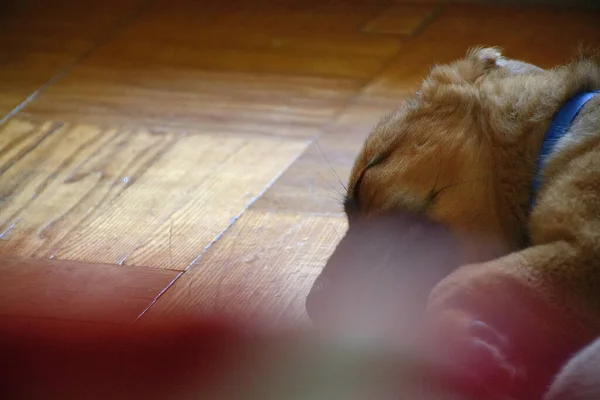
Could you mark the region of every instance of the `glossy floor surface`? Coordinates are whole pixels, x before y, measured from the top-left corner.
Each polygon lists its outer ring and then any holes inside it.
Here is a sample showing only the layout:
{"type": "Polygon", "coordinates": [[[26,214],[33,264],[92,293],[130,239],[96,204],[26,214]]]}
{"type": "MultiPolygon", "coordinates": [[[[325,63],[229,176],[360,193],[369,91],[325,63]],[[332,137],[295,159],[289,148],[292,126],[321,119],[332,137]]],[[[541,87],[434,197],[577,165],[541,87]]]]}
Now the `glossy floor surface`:
{"type": "Polygon", "coordinates": [[[40,320],[53,324],[126,324],[170,317],[216,312],[293,322],[304,317],[304,296],[346,227],[339,201],[355,155],[371,126],[413,90],[430,66],[462,56],[470,45],[497,45],[508,55],[548,67],[569,59],[581,42],[600,47],[599,12],[511,6],[445,4],[430,0],[265,1],[109,0],[98,2],[12,0],[1,4],[0,128],[0,319],[14,324],[40,320]]]}

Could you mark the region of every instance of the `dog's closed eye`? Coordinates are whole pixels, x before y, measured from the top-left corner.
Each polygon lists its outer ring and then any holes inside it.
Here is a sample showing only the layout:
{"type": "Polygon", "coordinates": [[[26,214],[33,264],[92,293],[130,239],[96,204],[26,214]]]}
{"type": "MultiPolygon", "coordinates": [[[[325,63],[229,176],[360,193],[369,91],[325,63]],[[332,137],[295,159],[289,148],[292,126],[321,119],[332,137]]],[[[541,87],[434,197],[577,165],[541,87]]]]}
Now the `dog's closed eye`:
{"type": "Polygon", "coordinates": [[[347,215],[355,214],[360,211],[360,189],[366,173],[371,169],[376,166],[380,165],[389,157],[389,153],[375,157],[360,173],[356,181],[352,187],[348,189],[348,194],[344,200],[344,209],[347,215]]]}

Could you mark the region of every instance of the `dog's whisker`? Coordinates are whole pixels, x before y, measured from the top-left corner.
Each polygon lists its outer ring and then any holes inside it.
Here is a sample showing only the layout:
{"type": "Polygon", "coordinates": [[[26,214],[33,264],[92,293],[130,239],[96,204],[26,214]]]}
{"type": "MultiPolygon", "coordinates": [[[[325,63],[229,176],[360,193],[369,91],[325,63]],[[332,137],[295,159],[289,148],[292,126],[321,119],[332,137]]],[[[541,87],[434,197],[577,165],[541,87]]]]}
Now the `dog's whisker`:
{"type": "MultiPolygon", "coordinates": [[[[327,197],[336,201],[336,203],[341,204],[343,203],[343,197],[337,197],[332,195],[328,195],[327,197]]],[[[342,207],[341,209],[340,207],[340,211],[343,211],[342,207]]]]}
{"type": "Polygon", "coordinates": [[[323,151],[320,145],[316,139],[315,138],[315,143],[317,147],[317,148],[331,169],[337,180],[343,189],[347,192],[347,188],[346,186],[341,179],[339,175],[323,151]]]}
{"type": "Polygon", "coordinates": [[[340,200],[344,198],[345,194],[338,189],[333,186],[320,172],[319,174],[325,183],[336,193],[341,196],[341,199],[338,200],[340,200]]]}

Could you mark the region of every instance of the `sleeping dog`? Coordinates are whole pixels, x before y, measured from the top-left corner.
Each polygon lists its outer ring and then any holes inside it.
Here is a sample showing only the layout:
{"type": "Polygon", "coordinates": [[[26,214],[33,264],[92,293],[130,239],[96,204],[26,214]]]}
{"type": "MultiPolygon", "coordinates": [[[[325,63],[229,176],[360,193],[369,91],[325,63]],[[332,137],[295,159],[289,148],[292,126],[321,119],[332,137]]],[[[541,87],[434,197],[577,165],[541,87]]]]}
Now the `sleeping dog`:
{"type": "MultiPolygon", "coordinates": [[[[497,48],[476,48],[451,64],[434,66],[416,94],[405,99],[399,109],[382,119],[367,138],[351,172],[344,205],[350,227],[316,281],[307,299],[307,313],[316,323],[349,329],[356,323],[391,330],[393,318],[402,319],[404,314],[422,315],[433,352],[452,361],[500,393],[516,399],[542,399],[558,370],[570,357],[600,335],[600,93],[600,58],[586,51],[567,64],[546,70],[530,64],[505,58],[497,48]]],[[[567,367],[549,394],[549,399],[596,399],[600,396],[564,397],[560,388],[578,388],[571,380],[575,367],[567,367]]],[[[581,356],[578,366],[596,363],[598,358],[581,356]]]]}

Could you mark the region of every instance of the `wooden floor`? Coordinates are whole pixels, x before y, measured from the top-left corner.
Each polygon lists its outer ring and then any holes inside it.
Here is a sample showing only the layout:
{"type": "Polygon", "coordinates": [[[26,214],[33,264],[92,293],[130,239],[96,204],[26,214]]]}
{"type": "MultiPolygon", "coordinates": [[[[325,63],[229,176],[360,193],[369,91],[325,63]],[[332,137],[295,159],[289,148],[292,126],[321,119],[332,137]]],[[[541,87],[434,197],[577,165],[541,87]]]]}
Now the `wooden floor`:
{"type": "Polygon", "coordinates": [[[345,228],[340,196],[355,155],[371,126],[413,89],[432,64],[459,58],[470,45],[500,45],[508,55],[548,67],[568,59],[580,42],[600,46],[599,12],[506,6],[444,4],[431,0],[264,1],[108,0],[97,2],[13,0],[0,4],[0,234],[0,317],[15,324],[39,319],[52,324],[128,324],[178,316],[217,312],[295,322],[304,316],[304,296],[345,228]]]}

